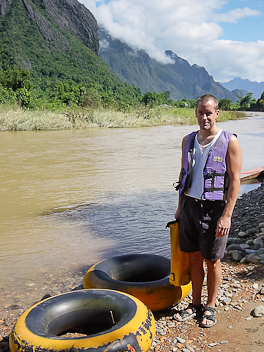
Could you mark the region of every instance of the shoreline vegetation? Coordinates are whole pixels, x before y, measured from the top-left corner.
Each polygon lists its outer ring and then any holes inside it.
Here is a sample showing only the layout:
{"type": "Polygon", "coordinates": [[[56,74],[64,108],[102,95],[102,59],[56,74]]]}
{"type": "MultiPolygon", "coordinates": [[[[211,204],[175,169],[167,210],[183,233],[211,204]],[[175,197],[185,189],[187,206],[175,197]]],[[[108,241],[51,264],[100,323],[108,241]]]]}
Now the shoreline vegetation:
{"type": "MultiPolygon", "coordinates": [[[[196,124],[195,109],[186,107],[184,108],[171,106],[166,104],[154,107],[146,106],[140,104],[125,110],[113,108],[75,108],[68,107],[56,112],[44,109],[38,109],[30,110],[17,105],[12,105],[0,104],[0,131],[41,131],[64,130],[94,128],[131,128],[146,127],[166,125],[192,125],[196,124]]],[[[231,120],[237,120],[245,118],[247,114],[245,111],[221,111],[218,120],[220,122],[231,120]]]]}

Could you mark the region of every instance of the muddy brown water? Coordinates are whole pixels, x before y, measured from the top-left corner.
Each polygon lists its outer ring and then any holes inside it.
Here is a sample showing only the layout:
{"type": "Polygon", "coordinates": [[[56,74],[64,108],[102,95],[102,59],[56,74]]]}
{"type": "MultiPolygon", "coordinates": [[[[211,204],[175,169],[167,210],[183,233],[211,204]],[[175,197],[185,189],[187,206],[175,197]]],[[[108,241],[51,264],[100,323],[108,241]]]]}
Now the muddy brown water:
{"type": "MultiPolygon", "coordinates": [[[[171,184],[177,180],[180,168],[181,146],[182,137],[197,128],[197,126],[163,126],[158,127],[131,129],[91,129],[75,131],[29,132],[4,132],[0,134],[0,288],[5,292],[24,293],[30,285],[43,285],[43,273],[54,275],[71,270],[86,268],[100,260],[116,255],[132,253],[149,253],[170,256],[169,230],[165,230],[166,223],[172,219],[177,205],[178,196],[171,184]]],[[[264,165],[264,114],[253,114],[244,120],[219,123],[219,127],[237,133],[243,155],[243,164],[242,171],[264,165]]],[[[257,184],[241,185],[240,194],[258,186],[257,184]]]]}

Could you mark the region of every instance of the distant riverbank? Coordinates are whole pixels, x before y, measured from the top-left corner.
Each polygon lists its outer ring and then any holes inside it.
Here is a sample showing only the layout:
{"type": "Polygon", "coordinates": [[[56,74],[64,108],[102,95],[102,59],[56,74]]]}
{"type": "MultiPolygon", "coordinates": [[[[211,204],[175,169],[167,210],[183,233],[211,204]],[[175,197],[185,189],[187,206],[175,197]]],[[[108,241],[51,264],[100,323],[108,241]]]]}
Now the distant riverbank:
{"type": "MultiPolygon", "coordinates": [[[[190,108],[179,108],[167,106],[166,105],[152,108],[141,105],[126,110],[104,109],[74,109],[68,108],[63,111],[55,112],[44,110],[29,110],[16,106],[9,107],[4,105],[0,105],[0,131],[17,131],[58,130],[81,129],[94,127],[113,128],[122,128],[145,127],[165,125],[189,125],[196,124],[195,110],[190,108]]],[[[218,120],[220,122],[244,118],[247,112],[229,111],[221,111],[218,120]]]]}

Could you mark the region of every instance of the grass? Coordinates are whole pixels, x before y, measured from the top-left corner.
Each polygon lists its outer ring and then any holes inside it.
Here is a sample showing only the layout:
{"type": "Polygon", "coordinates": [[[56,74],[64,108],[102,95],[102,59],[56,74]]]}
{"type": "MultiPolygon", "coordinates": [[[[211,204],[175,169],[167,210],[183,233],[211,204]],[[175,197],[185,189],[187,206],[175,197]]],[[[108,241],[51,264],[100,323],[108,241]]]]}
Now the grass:
{"type": "MultiPolygon", "coordinates": [[[[67,108],[62,111],[54,112],[46,110],[27,110],[17,106],[9,106],[0,104],[0,131],[24,131],[47,130],[82,129],[93,127],[114,128],[122,128],[145,127],[164,125],[191,125],[197,123],[194,109],[186,108],[174,108],[166,106],[162,106],[151,108],[140,105],[130,109],[130,111],[121,111],[111,108],[105,109],[99,108],[95,109],[67,108]]],[[[232,111],[221,111],[218,122],[230,120],[241,119],[246,115],[242,112],[232,111]]]]}

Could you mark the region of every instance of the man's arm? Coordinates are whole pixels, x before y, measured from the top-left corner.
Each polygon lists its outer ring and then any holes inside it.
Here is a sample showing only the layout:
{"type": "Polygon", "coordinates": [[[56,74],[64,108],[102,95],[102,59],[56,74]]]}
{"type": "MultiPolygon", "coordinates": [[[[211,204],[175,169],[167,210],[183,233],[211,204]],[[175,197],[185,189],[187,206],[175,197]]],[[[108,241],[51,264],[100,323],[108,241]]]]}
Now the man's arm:
{"type": "Polygon", "coordinates": [[[233,134],[230,138],[228,147],[226,160],[227,166],[227,170],[229,178],[229,184],[226,204],[222,215],[219,219],[217,225],[216,233],[216,237],[220,237],[225,235],[229,232],[231,224],[231,217],[234,209],[238,194],[239,190],[240,182],[240,175],[242,163],[242,155],[239,143],[236,137],[233,134]]]}
{"type": "MultiPolygon", "coordinates": [[[[180,218],[180,212],[181,196],[179,192],[179,194],[178,207],[176,211],[175,216],[174,216],[176,220],[179,220],[180,218]]],[[[181,169],[182,171],[183,165],[183,153],[185,144],[188,137],[188,135],[187,135],[183,138],[182,143],[182,152],[181,165],[181,169]]],[[[182,179],[182,175],[180,171],[179,180],[180,183],[182,179]]]]}

